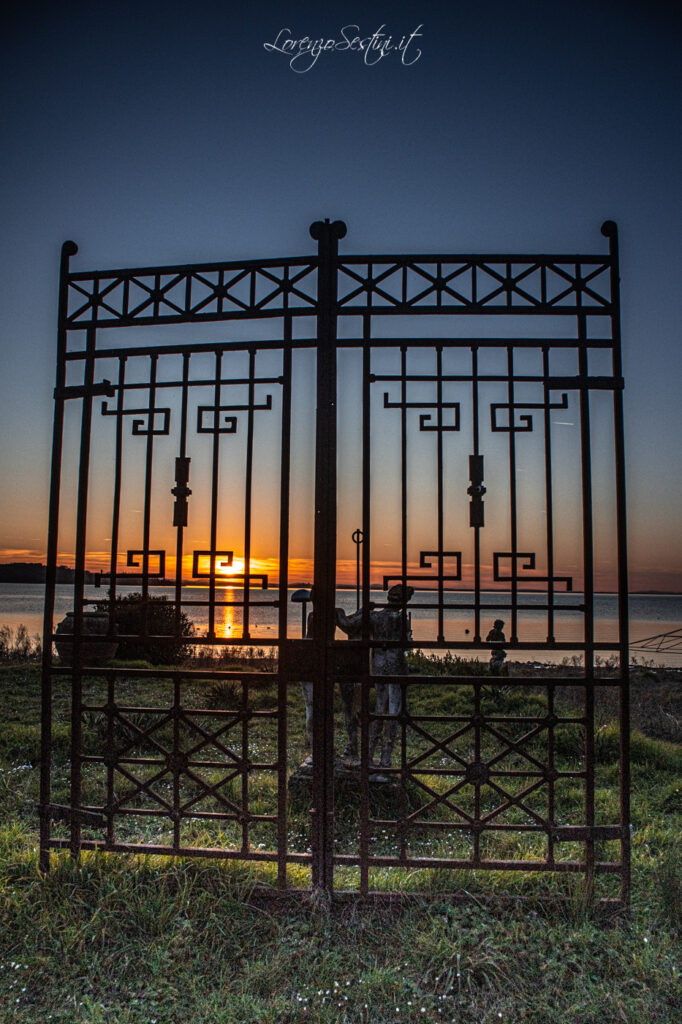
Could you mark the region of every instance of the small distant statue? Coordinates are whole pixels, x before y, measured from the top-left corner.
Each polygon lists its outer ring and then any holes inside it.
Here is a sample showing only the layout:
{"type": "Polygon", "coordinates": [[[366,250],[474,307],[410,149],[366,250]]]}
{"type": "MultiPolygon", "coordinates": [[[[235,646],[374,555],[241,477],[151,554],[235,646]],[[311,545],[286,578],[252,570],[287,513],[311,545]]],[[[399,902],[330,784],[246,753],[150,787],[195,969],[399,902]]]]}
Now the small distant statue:
{"type": "Polygon", "coordinates": [[[494,623],[486,638],[486,642],[497,645],[492,648],[490,660],[490,669],[492,674],[497,675],[502,674],[507,653],[500,645],[506,642],[506,638],[503,629],[505,624],[503,620],[497,619],[494,623]]]}
{"type": "MultiPolygon", "coordinates": [[[[376,700],[376,714],[391,716],[372,720],[369,736],[369,755],[372,760],[380,737],[381,749],[380,766],[384,768],[390,767],[397,729],[397,716],[401,710],[401,686],[397,683],[381,683],[377,678],[375,682],[376,700]]],[[[389,589],[387,594],[388,606],[376,609],[370,604],[369,613],[370,635],[373,640],[399,641],[403,638],[406,621],[406,606],[414,593],[414,588],[398,584],[389,589]]],[[[372,672],[374,676],[391,675],[407,675],[408,669],[405,649],[395,647],[387,648],[377,647],[372,650],[372,672]]],[[[336,608],[336,625],[351,638],[358,638],[362,635],[363,609],[349,616],[342,609],[336,608]]]]}

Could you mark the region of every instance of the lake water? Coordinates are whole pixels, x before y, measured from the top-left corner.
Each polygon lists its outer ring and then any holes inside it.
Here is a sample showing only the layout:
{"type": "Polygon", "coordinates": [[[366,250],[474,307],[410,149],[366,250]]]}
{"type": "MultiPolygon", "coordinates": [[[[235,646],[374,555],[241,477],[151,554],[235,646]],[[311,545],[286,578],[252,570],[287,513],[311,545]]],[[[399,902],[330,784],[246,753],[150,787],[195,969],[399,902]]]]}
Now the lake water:
{"type": "MultiPolygon", "coordinates": [[[[663,634],[682,627],[682,595],[630,595],[631,657],[672,666],[682,666],[682,652],[668,651],[657,652],[637,650],[637,642],[654,635],[663,634]]],[[[42,633],[44,591],[41,585],[2,583],[0,587],[0,625],[7,625],[14,629],[21,623],[25,625],[31,635],[42,633]]],[[[473,594],[465,592],[448,592],[445,599],[449,607],[445,615],[444,632],[446,640],[465,640],[473,635],[473,612],[457,606],[472,602],[473,594]]],[[[531,607],[519,613],[519,640],[541,643],[547,636],[547,613],[539,607],[546,599],[541,593],[525,593],[522,601],[531,607]]],[[[556,597],[560,610],[555,613],[554,635],[558,641],[575,642],[581,637],[582,615],[575,607],[583,599],[580,594],[563,594],[556,597]]],[[[267,639],[276,637],[278,609],[262,602],[274,601],[277,591],[252,590],[251,623],[252,636],[267,639]]],[[[411,603],[424,606],[411,608],[413,639],[425,641],[436,637],[437,624],[435,604],[438,596],[432,592],[416,592],[411,603]]],[[[617,638],[617,601],[614,595],[595,596],[595,640],[613,643],[617,638]]],[[[222,636],[238,639],[243,631],[241,609],[227,604],[216,608],[216,632],[222,636]]],[[[55,624],[73,607],[73,586],[67,584],[56,587],[55,624]]],[[[185,610],[194,623],[199,635],[205,634],[208,623],[208,608],[188,605],[185,610]]],[[[289,636],[301,636],[301,606],[288,601],[289,636]]],[[[504,618],[509,637],[509,610],[492,607],[482,617],[482,634],[486,633],[495,618],[504,618]]],[[[339,590],[336,603],[348,612],[355,611],[355,590],[339,590]]],[[[207,600],[207,587],[183,587],[184,600],[202,602],[207,600]]],[[[221,587],[216,592],[216,599],[226,602],[243,600],[243,591],[221,587]]],[[[508,594],[490,592],[482,596],[484,605],[503,605],[508,602],[508,594]]],[[[538,660],[559,661],[571,652],[540,651],[537,655],[538,660]]],[[[106,597],[106,590],[86,586],[84,595],[91,600],[101,600],[106,597]]],[[[531,650],[509,656],[530,661],[535,656],[531,650]]],[[[171,588],[154,588],[153,593],[173,598],[171,588]]],[[[135,592],[140,586],[118,587],[119,594],[135,592]]],[[[386,598],[379,590],[371,594],[378,603],[386,598]]]]}

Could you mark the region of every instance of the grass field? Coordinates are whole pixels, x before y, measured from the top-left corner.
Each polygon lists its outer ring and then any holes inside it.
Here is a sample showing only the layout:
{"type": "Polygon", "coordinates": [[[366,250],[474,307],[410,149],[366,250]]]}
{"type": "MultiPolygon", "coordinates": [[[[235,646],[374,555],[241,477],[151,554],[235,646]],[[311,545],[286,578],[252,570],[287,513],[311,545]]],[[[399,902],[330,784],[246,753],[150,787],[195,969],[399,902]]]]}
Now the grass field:
{"type": "MultiPolygon", "coordinates": [[[[38,800],[39,672],[30,662],[0,666],[3,718],[0,730],[0,1020],[180,1024],[338,1022],[347,1024],[427,1021],[478,1024],[501,1021],[668,1024],[682,1019],[680,940],[682,932],[682,733],[682,686],[676,673],[636,673],[633,688],[633,896],[631,917],[603,922],[594,917],[579,875],[563,877],[494,872],[459,872],[450,884],[473,897],[467,905],[443,898],[419,899],[419,889],[436,888],[440,880],[404,872],[399,888],[416,890],[414,899],[397,907],[341,903],[329,909],[313,901],[269,898],[273,866],[85,852],[79,863],[59,854],[45,879],[38,872],[36,804],[38,800]]],[[[599,708],[596,803],[610,813],[617,770],[612,706],[599,708]]],[[[69,741],[67,694],[55,724],[55,800],[66,797],[69,741]]],[[[292,766],[304,756],[301,694],[291,693],[292,766]]],[[[501,713],[529,713],[543,695],[511,688],[502,698],[501,713]]],[[[225,825],[197,816],[192,839],[206,843],[229,840],[225,825]]],[[[579,755],[579,738],[567,725],[557,748],[566,765],[579,755]]],[[[305,809],[291,818],[292,842],[308,843],[305,809]]],[[[103,725],[94,712],[86,722],[85,743],[101,743],[103,725]]],[[[272,696],[263,691],[255,699],[264,712],[263,757],[268,757],[267,712],[272,696]]],[[[351,813],[339,829],[339,850],[352,843],[351,813]]],[[[160,683],[151,677],[138,703],[158,698],[160,683]]],[[[443,691],[422,694],[423,712],[436,709],[443,691]]],[[[123,741],[132,751],[150,741],[134,730],[123,741]]],[[[266,809],[273,790],[264,770],[260,796],[266,809]]],[[[377,850],[390,850],[391,837],[377,835],[377,850]]],[[[293,867],[292,880],[306,884],[305,868],[293,867]]],[[[131,835],[142,827],[134,815],[130,820],[131,835]]],[[[576,797],[567,790],[566,813],[576,797]]]]}

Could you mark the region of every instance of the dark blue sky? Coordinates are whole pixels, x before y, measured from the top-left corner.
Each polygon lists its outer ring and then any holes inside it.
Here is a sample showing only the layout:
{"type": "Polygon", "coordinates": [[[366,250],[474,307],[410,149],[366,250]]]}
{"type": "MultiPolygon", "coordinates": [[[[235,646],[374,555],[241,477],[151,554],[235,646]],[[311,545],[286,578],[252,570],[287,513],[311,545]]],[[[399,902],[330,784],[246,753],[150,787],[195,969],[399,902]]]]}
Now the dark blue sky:
{"type": "Polygon", "coordinates": [[[678,3],[556,3],[284,3],[243,6],[199,0],[193,4],[123,2],[21,3],[7,23],[2,58],[2,260],[0,312],[3,515],[0,543],[5,559],[39,557],[44,552],[59,245],[67,237],[80,244],[74,267],[143,265],[311,252],[308,224],[319,217],[343,218],[348,224],[345,252],[606,251],[598,227],[608,217],[620,227],[632,564],[636,572],[670,573],[670,586],[682,587],[680,412],[680,161],[681,35],[678,3]],[[342,27],[355,24],[364,38],[381,27],[398,38],[422,26],[418,61],[404,67],[395,53],[369,67],[358,53],[323,53],[308,73],[295,74],[283,55],[263,49],[285,26],[296,36],[341,38],[342,27]]]}

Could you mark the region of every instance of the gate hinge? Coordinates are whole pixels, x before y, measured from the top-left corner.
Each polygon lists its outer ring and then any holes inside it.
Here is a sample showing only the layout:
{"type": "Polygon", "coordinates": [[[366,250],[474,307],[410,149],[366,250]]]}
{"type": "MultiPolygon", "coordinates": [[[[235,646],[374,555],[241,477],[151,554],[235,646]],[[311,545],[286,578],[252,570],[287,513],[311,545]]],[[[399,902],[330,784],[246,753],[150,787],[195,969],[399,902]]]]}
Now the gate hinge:
{"type": "Polygon", "coordinates": [[[62,822],[71,825],[74,820],[84,825],[105,826],[107,822],[105,815],[98,812],[67,805],[54,804],[38,805],[39,818],[50,820],[54,822],[62,822]]]}
{"type": "Polygon", "coordinates": [[[68,386],[54,389],[54,398],[66,399],[79,398],[84,397],[88,395],[93,397],[100,396],[115,397],[116,390],[109,380],[105,379],[102,381],[94,384],[89,387],[85,385],[68,386]]]}

